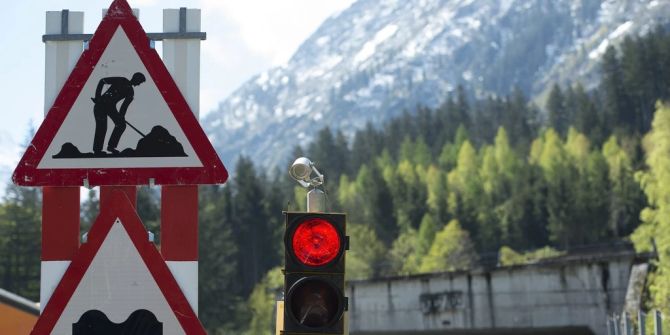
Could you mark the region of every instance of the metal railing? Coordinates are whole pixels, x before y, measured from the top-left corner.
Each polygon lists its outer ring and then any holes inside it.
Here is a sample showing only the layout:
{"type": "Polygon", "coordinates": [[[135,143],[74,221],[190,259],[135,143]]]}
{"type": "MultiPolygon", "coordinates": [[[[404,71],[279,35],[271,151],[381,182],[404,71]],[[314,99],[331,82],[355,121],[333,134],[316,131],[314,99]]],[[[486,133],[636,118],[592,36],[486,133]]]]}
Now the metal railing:
{"type": "Polygon", "coordinates": [[[660,311],[656,310],[651,312],[649,316],[653,318],[653,322],[649,322],[647,313],[640,311],[637,314],[637,320],[632,320],[630,313],[626,312],[612,315],[607,319],[607,327],[608,335],[662,335],[663,321],[663,317],[660,311]],[[650,330],[648,326],[653,326],[653,332],[650,330]]]}

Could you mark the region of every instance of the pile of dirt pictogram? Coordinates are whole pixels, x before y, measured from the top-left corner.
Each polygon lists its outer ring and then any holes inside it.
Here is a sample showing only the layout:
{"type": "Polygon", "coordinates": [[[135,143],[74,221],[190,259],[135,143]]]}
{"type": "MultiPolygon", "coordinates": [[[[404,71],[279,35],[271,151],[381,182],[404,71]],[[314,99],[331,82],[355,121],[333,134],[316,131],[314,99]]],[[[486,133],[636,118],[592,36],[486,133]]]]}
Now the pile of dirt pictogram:
{"type": "Polygon", "coordinates": [[[121,157],[186,157],[182,144],[163,127],[159,125],[153,127],[148,134],[139,140],[135,149],[127,148],[117,153],[110,153],[106,152],[96,153],[89,152],[83,153],[73,144],[69,142],[64,143],[57,154],[52,156],[54,158],[98,158],[121,157]]]}
{"type": "Polygon", "coordinates": [[[183,157],[187,156],[184,151],[182,144],[177,141],[175,137],[170,134],[163,126],[154,126],[149,134],[145,137],[139,140],[136,148],[134,157],[183,157]]]}

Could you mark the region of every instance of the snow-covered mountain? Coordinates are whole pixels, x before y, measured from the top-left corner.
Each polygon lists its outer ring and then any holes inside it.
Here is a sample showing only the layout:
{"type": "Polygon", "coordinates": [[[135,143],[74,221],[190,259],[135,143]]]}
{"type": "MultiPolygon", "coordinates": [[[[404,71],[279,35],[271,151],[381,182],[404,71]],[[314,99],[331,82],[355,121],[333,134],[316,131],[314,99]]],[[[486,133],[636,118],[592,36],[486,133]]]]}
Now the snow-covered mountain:
{"type": "Polygon", "coordinates": [[[315,132],[327,125],[349,134],[369,121],[380,123],[404,109],[411,110],[418,104],[434,107],[440,104],[457,85],[462,84],[480,94],[493,93],[506,94],[516,85],[535,97],[551,83],[579,80],[588,85],[596,78],[598,60],[608,45],[617,43],[626,36],[643,34],[656,26],[670,21],[670,0],[359,0],[346,10],[326,20],[311,37],[304,42],[286,65],[271,69],[252,78],[222,102],[217,110],[208,114],[204,121],[205,129],[226,164],[231,164],[240,153],[249,156],[260,165],[271,166],[289,161],[292,147],[309,143],[315,132]]]}

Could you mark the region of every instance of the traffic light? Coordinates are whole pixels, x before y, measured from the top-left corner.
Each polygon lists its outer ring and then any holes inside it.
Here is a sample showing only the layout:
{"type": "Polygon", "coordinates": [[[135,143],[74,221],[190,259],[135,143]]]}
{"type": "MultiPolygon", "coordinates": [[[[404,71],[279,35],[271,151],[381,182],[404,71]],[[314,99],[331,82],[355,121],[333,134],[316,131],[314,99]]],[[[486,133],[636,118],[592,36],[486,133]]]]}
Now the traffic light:
{"type": "Polygon", "coordinates": [[[346,216],[342,214],[295,212],[285,212],[286,225],[285,242],[285,271],[284,328],[282,334],[344,334],[344,312],[347,308],[347,299],[344,294],[345,252],[348,248],[349,240],[346,234],[346,216]]]}

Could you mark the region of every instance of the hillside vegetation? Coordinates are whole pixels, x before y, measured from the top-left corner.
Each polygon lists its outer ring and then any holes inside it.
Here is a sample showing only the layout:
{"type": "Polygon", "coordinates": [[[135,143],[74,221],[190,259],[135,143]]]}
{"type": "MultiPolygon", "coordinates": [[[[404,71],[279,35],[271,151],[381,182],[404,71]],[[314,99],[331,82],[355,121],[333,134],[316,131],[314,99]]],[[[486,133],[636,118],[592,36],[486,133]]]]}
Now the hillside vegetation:
{"type": "MultiPolygon", "coordinates": [[[[650,285],[650,305],[667,309],[670,290],[668,250],[670,246],[670,109],[662,103],[670,94],[670,35],[659,29],[643,38],[627,39],[618,50],[609,47],[602,60],[600,86],[589,92],[579,85],[553,87],[543,114],[516,88],[509,95],[474,98],[466,86],[457,88],[438,109],[418,107],[382,125],[367,124],[350,139],[325,127],[319,131],[314,141],[304,147],[296,146],[282,169],[262,171],[248,157],[239,158],[232,178],[223,186],[200,187],[200,317],[211,334],[229,332],[256,334],[272,327],[272,303],[281,288],[280,268],[283,257],[283,210],[304,210],[305,191],[288,178],[286,169],[291,159],[304,155],[312,159],[325,175],[330,210],[348,213],[348,233],[353,240],[346,258],[348,279],[356,279],[466,269],[491,260],[502,265],[529,262],[587,245],[631,239],[639,250],[657,250],[659,255],[650,285]]],[[[0,287],[35,300],[39,299],[40,219],[41,196],[37,189],[10,187],[0,207],[0,287]]],[[[141,188],[137,209],[148,227],[158,236],[158,208],[155,189],[141,188]]],[[[82,206],[82,226],[85,231],[97,214],[97,201],[93,194],[82,206]]]]}

